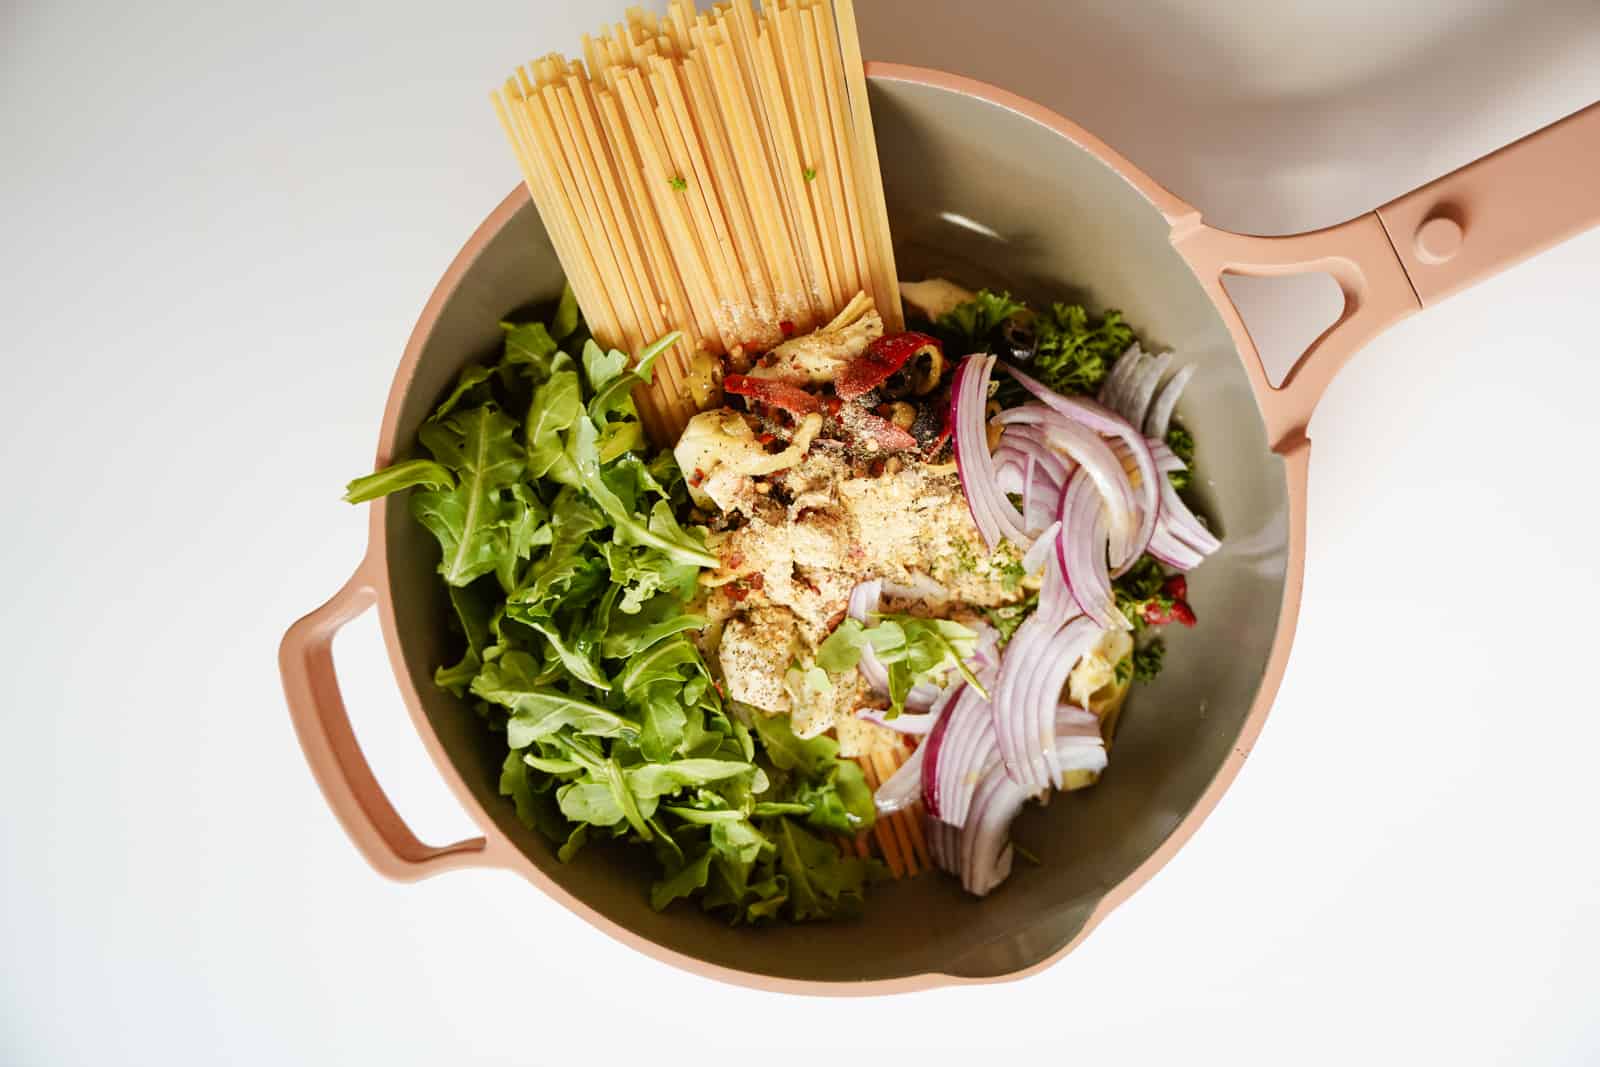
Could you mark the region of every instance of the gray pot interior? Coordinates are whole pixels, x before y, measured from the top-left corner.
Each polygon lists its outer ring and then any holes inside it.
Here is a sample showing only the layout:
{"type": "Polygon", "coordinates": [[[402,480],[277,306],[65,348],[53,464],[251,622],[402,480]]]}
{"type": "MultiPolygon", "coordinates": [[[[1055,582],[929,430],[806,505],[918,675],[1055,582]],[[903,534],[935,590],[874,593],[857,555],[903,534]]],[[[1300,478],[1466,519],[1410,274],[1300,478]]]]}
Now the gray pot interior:
{"type": "MultiPolygon", "coordinates": [[[[387,528],[391,590],[406,669],[443,747],[489,818],[550,878],[612,920],[683,955],[754,974],[828,982],[891,979],[935,971],[975,978],[1003,974],[1039,962],[1071,940],[1101,897],[1155,851],[1196,803],[1225,760],[1253,703],[1275,635],[1286,574],[1288,501],[1282,462],[1269,451],[1253,397],[1224,324],[1169,241],[1166,221],[1133,187],[1089,153],[1033,121],[987,102],[925,85],[876,79],[871,92],[902,278],[940,273],[966,284],[1122,309],[1149,349],[1172,349],[1201,367],[1178,413],[1199,442],[1198,497],[1226,546],[1191,577],[1191,600],[1202,621],[1198,629],[1168,633],[1167,666],[1156,683],[1136,689],[1121,723],[1110,768],[1099,785],[1026,811],[1014,836],[1042,860],[1038,867],[1019,861],[1011,881],[984,901],[967,898],[950,878],[935,874],[875,887],[861,921],[765,929],[731,928],[684,905],[657,914],[646,900],[653,862],[645,849],[592,848],[564,866],[544,838],[522,827],[495,787],[504,750],[469,708],[432,685],[432,670],[460,653],[445,625],[450,609],[436,577],[437,546],[400,505],[390,507],[387,528]]],[[[464,364],[496,355],[502,316],[560,291],[561,271],[533,207],[526,203],[473,261],[429,336],[387,454],[406,455],[418,428],[464,364]]]]}

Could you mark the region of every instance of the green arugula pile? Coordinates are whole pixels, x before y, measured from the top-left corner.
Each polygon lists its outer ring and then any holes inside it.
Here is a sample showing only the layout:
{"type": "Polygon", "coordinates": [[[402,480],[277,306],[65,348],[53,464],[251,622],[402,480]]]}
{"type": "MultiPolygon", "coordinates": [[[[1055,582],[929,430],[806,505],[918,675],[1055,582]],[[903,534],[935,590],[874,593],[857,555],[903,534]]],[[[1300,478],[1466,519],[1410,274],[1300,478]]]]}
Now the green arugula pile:
{"type": "Polygon", "coordinates": [[[509,745],[499,785],[524,823],[550,836],[567,862],[592,838],[623,839],[652,846],[663,870],[650,895],[656,909],[687,896],[737,922],[825,919],[858,912],[865,884],[881,876],[880,864],[841,855],[834,836],[870,828],[875,806],[860,770],[829,738],[797,739],[787,721],[726,704],[688,632],[706,625],[688,610],[700,570],[718,565],[700,530],[679,525],[688,501],[670,451],[647,458],[645,437],[631,395],[676,333],[648,347],[632,364],[623,352],[602,350],[582,327],[569,289],[549,323],[505,324],[504,354],[496,364],[469,366],[418,434],[427,458],[409,459],[349,483],[346,499],[356,504],[410,488],[409,510],[440,542],[440,568],[466,646],[461,661],[436,671],[437,684],[468,700],[509,745]]]}

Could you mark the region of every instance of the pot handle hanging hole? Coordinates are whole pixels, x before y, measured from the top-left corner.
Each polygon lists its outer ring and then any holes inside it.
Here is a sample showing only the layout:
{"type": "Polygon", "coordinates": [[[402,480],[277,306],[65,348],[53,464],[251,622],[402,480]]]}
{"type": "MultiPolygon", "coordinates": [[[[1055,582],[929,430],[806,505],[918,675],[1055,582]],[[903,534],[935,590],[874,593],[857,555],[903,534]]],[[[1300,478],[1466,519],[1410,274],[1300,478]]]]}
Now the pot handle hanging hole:
{"type": "Polygon", "coordinates": [[[1191,218],[1174,230],[1172,240],[1216,306],[1236,344],[1266,424],[1270,446],[1281,453],[1303,437],[1316,405],[1332,380],[1352,355],[1382,331],[1422,307],[1377,214],[1370,212],[1345,223],[1322,230],[1282,237],[1249,236],[1213,228],[1191,218]],[[1223,284],[1223,276],[1282,277],[1311,272],[1324,272],[1338,285],[1344,300],[1340,316],[1301,353],[1278,385],[1272,382],[1252,336],[1223,284]]]}

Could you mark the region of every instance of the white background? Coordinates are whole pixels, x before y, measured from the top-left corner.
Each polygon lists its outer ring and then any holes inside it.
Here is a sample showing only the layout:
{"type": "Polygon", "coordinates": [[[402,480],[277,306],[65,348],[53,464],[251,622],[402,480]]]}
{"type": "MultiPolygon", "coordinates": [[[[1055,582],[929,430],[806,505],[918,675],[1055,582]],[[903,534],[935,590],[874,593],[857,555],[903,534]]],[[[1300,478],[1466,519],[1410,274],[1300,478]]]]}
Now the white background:
{"type": "MultiPolygon", "coordinates": [[[[781,999],[689,977],[620,948],[507,873],[460,873],[410,887],[384,883],[361,863],[312,786],[282,706],[274,650],[282,629],[337,588],[363,552],[365,516],[337,501],[344,480],[369,466],[390,376],[416,314],[457,247],[516,179],[485,94],[513,63],[563,47],[623,3],[110,4],[8,3],[0,17],[4,116],[3,437],[7,492],[0,542],[7,568],[0,780],[0,1063],[106,1063],[733,1063],[918,1062],[1251,1063],[1593,1063],[1600,1059],[1599,701],[1595,697],[1595,398],[1600,392],[1600,233],[1578,239],[1392,330],[1339,377],[1313,423],[1309,557],[1299,643],[1270,723],[1233,790],[1186,850],[1065,962],[1031,981],[881,1001],[781,999]]],[[[1341,221],[1600,97],[1600,8],[1585,2],[1222,4],[1187,0],[1019,6],[863,2],[868,56],[955,67],[1040,98],[1094,130],[1225,227],[1285,233],[1341,221]]],[[[451,841],[469,828],[426,761],[397,699],[374,621],[362,619],[336,645],[347,693],[380,778],[424,838],[451,841]]],[[[1312,308],[1279,295],[1251,302],[1280,335],[1316,328],[1312,308]]]]}

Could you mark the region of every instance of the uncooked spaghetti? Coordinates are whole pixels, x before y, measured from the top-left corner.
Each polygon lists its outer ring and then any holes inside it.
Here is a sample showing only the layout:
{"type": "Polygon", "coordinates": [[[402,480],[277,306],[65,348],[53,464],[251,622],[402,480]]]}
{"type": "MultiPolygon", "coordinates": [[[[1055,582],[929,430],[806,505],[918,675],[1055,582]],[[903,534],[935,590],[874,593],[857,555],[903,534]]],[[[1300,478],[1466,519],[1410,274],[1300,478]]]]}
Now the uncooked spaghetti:
{"type": "Polygon", "coordinates": [[[592,331],[600,344],[631,353],[675,329],[683,337],[657,361],[658,374],[635,395],[646,429],[659,444],[671,445],[692,415],[716,402],[721,355],[738,361],[828,322],[860,292],[870,296],[890,331],[902,329],[903,320],[853,7],[850,0],[774,0],[758,11],[749,0],[734,0],[697,13],[691,0],[672,0],[665,18],[635,7],[611,29],[583,40],[583,61],[552,54],[517,69],[492,98],[529,190],[592,331]]]}

